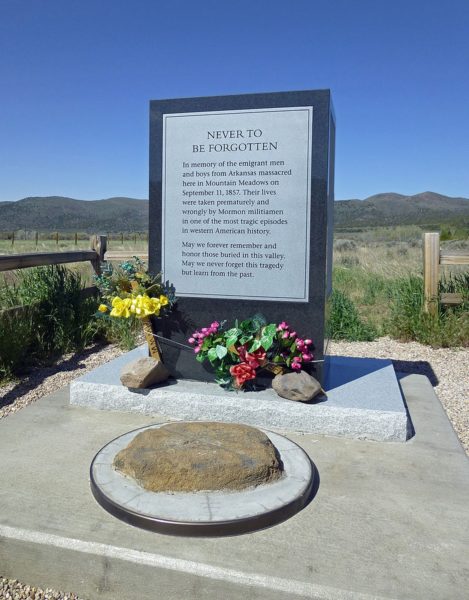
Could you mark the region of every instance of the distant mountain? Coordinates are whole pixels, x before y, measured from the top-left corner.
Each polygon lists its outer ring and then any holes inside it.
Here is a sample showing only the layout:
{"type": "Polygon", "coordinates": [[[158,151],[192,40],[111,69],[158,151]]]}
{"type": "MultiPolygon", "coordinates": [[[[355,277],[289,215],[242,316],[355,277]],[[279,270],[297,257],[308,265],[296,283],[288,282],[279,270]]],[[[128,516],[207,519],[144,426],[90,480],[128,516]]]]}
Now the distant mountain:
{"type": "Polygon", "coordinates": [[[0,203],[0,230],[36,230],[80,232],[97,233],[102,232],[145,231],[148,227],[148,201],[123,197],[116,197],[105,199],[88,201],[56,196],[49,197],[31,197],[16,201],[0,203]]]}
{"type": "MultiPolygon", "coordinates": [[[[0,230],[18,230],[59,231],[97,233],[110,233],[134,231],[146,231],[148,227],[148,200],[119,197],[99,200],[87,201],[63,197],[32,197],[10,202],[0,202],[0,230]]],[[[342,200],[335,203],[335,227],[340,228],[386,226],[409,224],[420,225],[436,225],[462,223],[469,224],[469,198],[453,198],[431,192],[425,192],[411,196],[392,193],[378,194],[362,200],[342,200]]]]}
{"type": "Polygon", "coordinates": [[[374,195],[363,200],[343,200],[335,203],[335,225],[338,228],[403,225],[434,225],[463,223],[469,224],[469,198],[454,198],[431,192],[424,192],[411,196],[407,196],[394,193],[383,193],[374,195]]]}

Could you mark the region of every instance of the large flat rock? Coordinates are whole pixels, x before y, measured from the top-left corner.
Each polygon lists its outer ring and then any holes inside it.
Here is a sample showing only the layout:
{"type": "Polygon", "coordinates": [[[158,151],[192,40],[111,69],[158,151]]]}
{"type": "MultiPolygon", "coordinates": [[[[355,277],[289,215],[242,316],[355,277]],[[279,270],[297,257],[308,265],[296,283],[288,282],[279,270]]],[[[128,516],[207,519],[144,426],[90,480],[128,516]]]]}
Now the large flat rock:
{"type": "Polygon", "coordinates": [[[327,400],[305,404],[282,399],[271,389],[255,392],[228,392],[213,383],[185,380],[170,380],[163,385],[144,390],[129,390],[120,383],[119,374],[123,365],[147,353],[146,346],[142,346],[102,366],[74,381],[70,388],[70,401],[73,405],[99,409],[164,415],[170,418],[185,420],[208,420],[243,423],[266,428],[281,428],[285,430],[381,441],[407,441],[412,429],[408,415],[391,361],[387,360],[334,357],[327,358],[325,388],[327,392],[327,400]]]}
{"type": "Polygon", "coordinates": [[[113,439],[133,429],[167,421],[166,417],[88,409],[69,405],[67,389],[43,399],[0,421],[0,449],[2,461],[0,496],[0,573],[39,586],[73,591],[88,600],[203,600],[294,600],[303,599],[352,600],[392,599],[407,600],[467,600],[468,581],[469,463],[427,378],[412,374],[400,381],[417,434],[407,443],[383,443],[317,435],[287,434],[309,454],[319,473],[319,487],[313,500],[292,518],[267,529],[234,537],[210,538],[173,537],[139,529],[118,520],[101,508],[90,493],[89,466],[97,451],[113,439]]]}
{"type": "Polygon", "coordinates": [[[113,460],[114,468],[137,481],[145,490],[156,492],[193,492],[205,490],[238,490],[270,482],[280,477],[282,470],[275,448],[265,433],[255,428],[241,424],[210,422],[168,423],[160,428],[147,429],[137,434],[126,447],[120,450],[113,460]]]}

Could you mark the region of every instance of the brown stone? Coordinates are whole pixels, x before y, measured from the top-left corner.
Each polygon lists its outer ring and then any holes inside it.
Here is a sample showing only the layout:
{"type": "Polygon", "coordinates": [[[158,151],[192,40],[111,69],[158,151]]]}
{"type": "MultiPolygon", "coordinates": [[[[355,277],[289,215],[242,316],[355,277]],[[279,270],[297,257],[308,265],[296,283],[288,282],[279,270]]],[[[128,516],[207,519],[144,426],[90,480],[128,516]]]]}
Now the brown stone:
{"type": "Polygon", "coordinates": [[[127,364],[122,368],[120,378],[123,385],[129,388],[146,388],[150,386],[167,380],[170,374],[162,362],[152,357],[142,357],[127,364]]]}
{"type": "Polygon", "coordinates": [[[302,371],[277,375],[272,381],[272,387],[276,392],[281,397],[295,401],[305,402],[309,401],[322,392],[321,384],[313,377],[304,371],[302,371]]]}
{"type": "Polygon", "coordinates": [[[119,452],[114,459],[114,466],[117,470],[134,479],[147,490],[155,492],[171,491],[178,492],[210,491],[227,489],[238,490],[272,481],[281,476],[282,466],[275,448],[267,436],[262,432],[252,427],[238,424],[211,422],[183,422],[168,424],[158,428],[150,429],[137,434],[127,447],[119,452]]]}

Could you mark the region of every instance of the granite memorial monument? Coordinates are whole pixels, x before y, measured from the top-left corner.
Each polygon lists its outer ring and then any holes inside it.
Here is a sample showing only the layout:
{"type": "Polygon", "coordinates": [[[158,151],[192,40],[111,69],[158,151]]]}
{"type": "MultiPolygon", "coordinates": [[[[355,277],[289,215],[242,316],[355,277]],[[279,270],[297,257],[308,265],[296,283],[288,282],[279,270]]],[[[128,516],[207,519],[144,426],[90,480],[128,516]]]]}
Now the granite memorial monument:
{"type": "Polygon", "coordinates": [[[150,101],[150,213],[149,268],[174,284],[179,301],[173,316],[161,322],[155,321],[155,331],[165,364],[174,376],[198,380],[212,380],[211,372],[195,360],[187,339],[194,330],[208,325],[215,320],[230,324],[261,312],[269,322],[288,321],[302,336],[313,338],[317,377],[321,378],[321,363],[325,350],[325,311],[331,284],[334,183],[334,153],[335,123],[330,91],[318,90],[150,101]]]}

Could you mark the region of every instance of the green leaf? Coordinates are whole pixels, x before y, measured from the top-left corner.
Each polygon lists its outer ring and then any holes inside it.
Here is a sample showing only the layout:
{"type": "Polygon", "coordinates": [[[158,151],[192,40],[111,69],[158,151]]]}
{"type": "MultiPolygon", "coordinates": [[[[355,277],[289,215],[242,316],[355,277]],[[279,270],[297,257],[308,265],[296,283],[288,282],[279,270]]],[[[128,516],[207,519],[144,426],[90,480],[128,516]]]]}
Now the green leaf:
{"type": "Polygon", "coordinates": [[[249,349],[249,352],[254,352],[260,348],[261,346],[261,340],[257,339],[255,339],[251,345],[249,349]]]}
{"type": "Polygon", "coordinates": [[[224,358],[228,352],[226,347],[221,345],[217,345],[215,349],[216,355],[220,360],[224,358]]]}
{"type": "Polygon", "coordinates": [[[239,327],[245,334],[249,333],[254,334],[258,333],[266,321],[261,321],[260,317],[254,317],[256,318],[247,319],[242,322],[239,327]]]}
{"type": "Polygon", "coordinates": [[[204,357],[201,353],[197,353],[199,354],[196,354],[196,359],[197,361],[202,363],[205,359],[205,355],[204,357]]]}
{"type": "Polygon", "coordinates": [[[232,345],[236,345],[237,340],[238,342],[238,337],[237,335],[233,335],[229,337],[228,337],[225,342],[227,347],[231,347],[232,345]]]}
{"type": "Polygon", "coordinates": [[[212,362],[216,361],[217,357],[217,353],[216,348],[213,348],[213,347],[209,349],[207,355],[210,362],[212,362]]]}
{"type": "Polygon", "coordinates": [[[208,337],[206,338],[205,338],[203,342],[201,347],[202,351],[208,351],[211,345],[211,341],[208,337]]]}
{"type": "Polygon", "coordinates": [[[266,326],[265,326],[263,330],[263,335],[266,336],[272,337],[276,334],[276,330],[277,328],[276,324],[270,324],[266,326]]]}
{"type": "Polygon", "coordinates": [[[246,344],[249,341],[253,339],[253,336],[251,335],[245,335],[240,338],[239,343],[242,345],[246,344]]]}
{"type": "Polygon", "coordinates": [[[261,339],[260,342],[260,344],[266,351],[270,349],[273,343],[273,336],[264,335],[261,339]]]}

